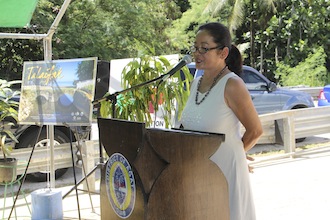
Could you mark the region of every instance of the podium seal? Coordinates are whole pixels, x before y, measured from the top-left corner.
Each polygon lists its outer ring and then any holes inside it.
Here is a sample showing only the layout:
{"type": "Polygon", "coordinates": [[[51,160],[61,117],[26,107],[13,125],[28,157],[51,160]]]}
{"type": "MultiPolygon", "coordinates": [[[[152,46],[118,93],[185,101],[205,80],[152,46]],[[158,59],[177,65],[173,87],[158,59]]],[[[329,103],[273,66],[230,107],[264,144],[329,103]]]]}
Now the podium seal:
{"type": "Polygon", "coordinates": [[[129,217],[133,211],[135,203],[136,195],[136,188],[134,176],[133,171],[128,161],[122,154],[118,153],[114,153],[109,157],[106,168],[105,180],[106,182],[106,189],[109,201],[114,211],[119,217],[124,219],[129,217]]]}

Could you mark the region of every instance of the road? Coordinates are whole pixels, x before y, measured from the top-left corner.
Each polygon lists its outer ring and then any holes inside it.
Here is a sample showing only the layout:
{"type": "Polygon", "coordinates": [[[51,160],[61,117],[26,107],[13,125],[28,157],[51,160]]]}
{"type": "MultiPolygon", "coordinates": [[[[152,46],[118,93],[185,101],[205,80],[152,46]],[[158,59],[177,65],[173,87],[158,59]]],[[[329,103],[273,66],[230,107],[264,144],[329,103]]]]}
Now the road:
{"type": "Polygon", "coordinates": [[[330,164],[330,144],[327,147],[315,148],[293,159],[292,158],[280,159],[261,163],[255,167],[255,173],[251,175],[251,181],[253,189],[258,220],[290,220],[294,219],[305,220],[315,219],[320,220],[330,220],[330,174],[329,170],[330,164]]]}

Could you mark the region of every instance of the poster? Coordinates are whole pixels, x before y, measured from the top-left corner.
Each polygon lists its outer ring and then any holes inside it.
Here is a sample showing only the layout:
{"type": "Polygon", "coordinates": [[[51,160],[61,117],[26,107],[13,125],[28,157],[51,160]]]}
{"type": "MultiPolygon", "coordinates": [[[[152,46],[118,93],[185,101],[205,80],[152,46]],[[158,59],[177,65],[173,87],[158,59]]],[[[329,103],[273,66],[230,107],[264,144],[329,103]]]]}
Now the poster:
{"type": "Polygon", "coordinates": [[[19,107],[18,120],[20,124],[33,124],[56,125],[90,125],[92,122],[92,102],[94,98],[96,72],[97,64],[97,57],[87,58],[60,60],[24,62],[22,80],[22,84],[19,107]]]}

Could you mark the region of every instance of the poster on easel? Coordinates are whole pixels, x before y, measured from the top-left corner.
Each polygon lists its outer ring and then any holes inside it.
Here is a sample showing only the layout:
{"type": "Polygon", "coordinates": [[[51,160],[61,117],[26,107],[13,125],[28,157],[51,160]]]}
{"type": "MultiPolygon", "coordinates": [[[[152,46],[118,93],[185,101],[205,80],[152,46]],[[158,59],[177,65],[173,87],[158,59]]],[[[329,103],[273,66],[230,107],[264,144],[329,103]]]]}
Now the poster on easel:
{"type": "Polygon", "coordinates": [[[22,78],[22,85],[19,105],[18,120],[20,124],[32,124],[57,125],[61,125],[65,124],[73,126],[84,125],[90,125],[92,121],[93,108],[92,101],[94,98],[97,61],[95,56],[90,58],[66,59],[60,60],[40,61],[24,62],[22,78]]]}

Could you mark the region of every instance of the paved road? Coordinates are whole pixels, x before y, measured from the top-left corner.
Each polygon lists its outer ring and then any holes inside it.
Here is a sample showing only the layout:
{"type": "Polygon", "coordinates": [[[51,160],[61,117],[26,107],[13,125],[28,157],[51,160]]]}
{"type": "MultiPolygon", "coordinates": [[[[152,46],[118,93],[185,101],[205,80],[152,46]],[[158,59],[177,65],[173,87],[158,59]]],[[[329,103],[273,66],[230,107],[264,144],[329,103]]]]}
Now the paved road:
{"type": "MultiPolygon", "coordinates": [[[[329,169],[330,165],[330,146],[316,150],[316,149],[293,159],[283,159],[260,163],[255,165],[255,173],[251,175],[251,179],[254,195],[258,220],[309,220],[313,219],[322,220],[330,220],[330,173],[329,169]]],[[[264,160],[266,158],[259,158],[264,160]]]]}

